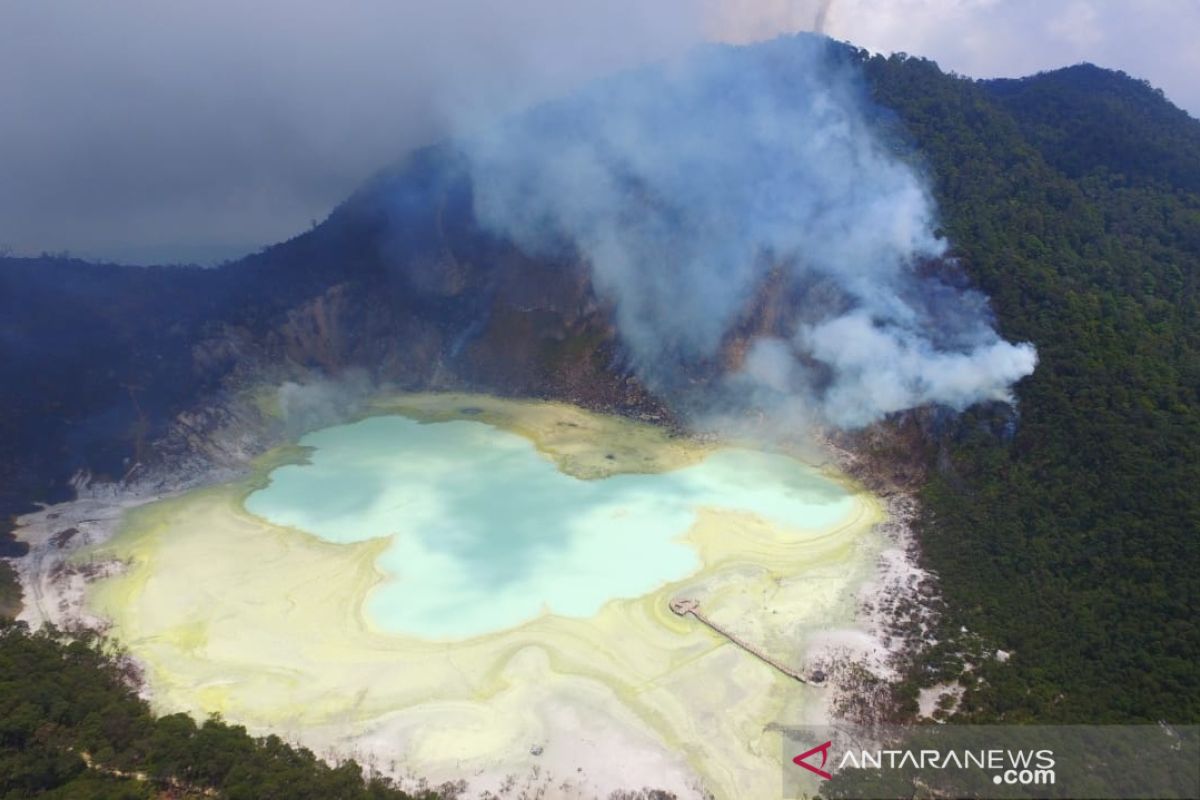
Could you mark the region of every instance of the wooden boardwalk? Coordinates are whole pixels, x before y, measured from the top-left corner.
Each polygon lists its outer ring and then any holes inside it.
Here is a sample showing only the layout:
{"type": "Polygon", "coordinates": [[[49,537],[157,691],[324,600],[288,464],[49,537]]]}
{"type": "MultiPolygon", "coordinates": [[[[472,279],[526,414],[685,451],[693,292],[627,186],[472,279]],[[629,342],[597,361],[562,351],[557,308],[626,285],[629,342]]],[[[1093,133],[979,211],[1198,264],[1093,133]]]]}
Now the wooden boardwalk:
{"type": "Polygon", "coordinates": [[[690,615],[729,641],[785,675],[802,683],[809,684],[810,680],[796,670],[782,663],[756,646],[745,641],[710,619],[700,611],[699,604],[697,600],[684,598],[676,598],[669,603],[669,607],[676,615],[683,616],[690,615]]]}

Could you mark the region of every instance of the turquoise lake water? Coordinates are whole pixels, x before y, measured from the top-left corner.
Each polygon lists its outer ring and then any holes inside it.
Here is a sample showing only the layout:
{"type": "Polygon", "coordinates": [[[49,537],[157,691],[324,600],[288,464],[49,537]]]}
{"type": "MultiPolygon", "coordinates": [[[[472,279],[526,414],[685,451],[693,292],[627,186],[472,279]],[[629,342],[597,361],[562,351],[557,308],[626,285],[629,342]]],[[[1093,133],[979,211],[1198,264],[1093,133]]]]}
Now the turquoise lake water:
{"type": "Polygon", "coordinates": [[[710,506],[750,512],[790,527],[821,528],[838,522],[852,511],[852,499],[844,489],[792,458],[741,449],[719,450],[699,464],[666,473],[581,480],[562,473],[526,439],[480,422],[464,421],[424,424],[399,416],[380,416],[308,434],[300,443],[314,448],[310,464],[284,466],[272,472],[270,485],[248,496],[246,509],[276,524],[295,527],[331,542],[346,543],[390,536],[391,544],[376,562],[389,579],[369,595],[364,611],[374,626],[386,631],[434,639],[459,639],[511,628],[547,612],[572,617],[591,617],[608,599],[638,597],[691,574],[701,566],[696,550],[678,538],[693,525],[697,507],[710,506]]]}

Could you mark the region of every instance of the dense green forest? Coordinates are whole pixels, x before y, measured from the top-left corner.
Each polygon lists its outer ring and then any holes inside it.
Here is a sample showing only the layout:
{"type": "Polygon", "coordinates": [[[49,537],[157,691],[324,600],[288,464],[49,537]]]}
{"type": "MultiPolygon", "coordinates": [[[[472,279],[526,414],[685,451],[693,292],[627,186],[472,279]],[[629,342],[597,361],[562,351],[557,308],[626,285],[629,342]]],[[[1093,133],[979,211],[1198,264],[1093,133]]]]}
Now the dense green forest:
{"type": "Polygon", "coordinates": [[[9,800],[34,796],[67,800],[114,800],[165,797],[204,797],[214,792],[231,800],[331,800],[403,800],[411,797],[381,778],[365,781],[361,768],[351,760],[332,768],[306,749],[290,747],[275,736],[253,739],[244,729],[213,718],[198,724],[184,713],[157,718],[131,688],[121,660],[94,635],[67,636],[49,628],[32,634],[23,624],[0,620],[0,797],[9,800]]]}
{"type": "Polygon", "coordinates": [[[15,570],[8,561],[0,560],[0,619],[14,616],[19,612],[22,598],[20,585],[15,570]]]}
{"type": "Polygon", "coordinates": [[[1004,435],[984,408],[964,415],[922,494],[925,512],[918,531],[927,563],[939,576],[948,609],[939,646],[915,667],[918,684],[960,676],[969,688],[960,712],[965,719],[1042,722],[1200,721],[1200,125],[1143,82],[1086,64],[1019,80],[973,82],[942,73],[933,63],[916,58],[862,56],[877,100],[898,114],[898,127],[914,140],[943,212],[943,227],[965,269],[991,297],[1004,336],[1036,343],[1041,361],[1036,373],[1019,386],[1019,421],[1013,436],[1004,435]],[[1005,664],[980,651],[1000,648],[1013,653],[1005,664]],[[976,665],[964,674],[962,652],[976,665]]]}

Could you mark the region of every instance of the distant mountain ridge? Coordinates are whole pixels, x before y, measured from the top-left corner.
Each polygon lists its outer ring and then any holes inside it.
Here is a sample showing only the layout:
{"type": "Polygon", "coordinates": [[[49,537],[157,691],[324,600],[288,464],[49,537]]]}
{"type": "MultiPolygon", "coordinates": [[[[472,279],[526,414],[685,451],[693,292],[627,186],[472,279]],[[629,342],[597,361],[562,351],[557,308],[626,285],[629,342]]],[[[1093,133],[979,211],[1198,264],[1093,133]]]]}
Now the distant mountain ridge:
{"type": "Polygon", "coordinates": [[[1099,175],[1194,192],[1200,191],[1200,124],[1186,112],[1170,103],[1161,91],[1122,72],[1104,69],[1091,64],[1081,64],[1023,78],[984,81],[982,85],[1017,122],[1028,141],[1037,148],[1048,163],[1074,180],[1099,175]]]}

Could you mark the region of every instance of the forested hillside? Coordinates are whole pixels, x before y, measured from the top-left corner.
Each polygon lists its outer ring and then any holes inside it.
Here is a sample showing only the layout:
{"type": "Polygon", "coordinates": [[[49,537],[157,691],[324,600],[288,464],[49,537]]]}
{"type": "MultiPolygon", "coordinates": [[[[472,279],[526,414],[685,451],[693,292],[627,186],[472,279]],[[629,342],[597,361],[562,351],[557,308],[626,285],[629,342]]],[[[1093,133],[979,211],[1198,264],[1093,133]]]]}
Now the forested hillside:
{"type": "Polygon", "coordinates": [[[949,609],[941,645],[918,672],[923,683],[960,674],[956,651],[1000,648],[1013,653],[1007,663],[984,657],[964,678],[971,687],[961,713],[977,720],[1107,722],[1163,719],[1185,723],[1200,720],[1200,277],[1200,125],[1143,82],[1086,65],[1014,81],[973,82],[944,74],[927,60],[875,57],[865,62],[877,101],[894,110],[919,150],[944,215],[944,228],[968,272],[992,298],[1005,337],[1035,342],[1041,356],[1038,371],[1019,386],[1019,425],[1012,440],[991,433],[984,411],[968,412],[923,493],[926,511],[919,533],[929,566],[939,574],[949,609]]]}

